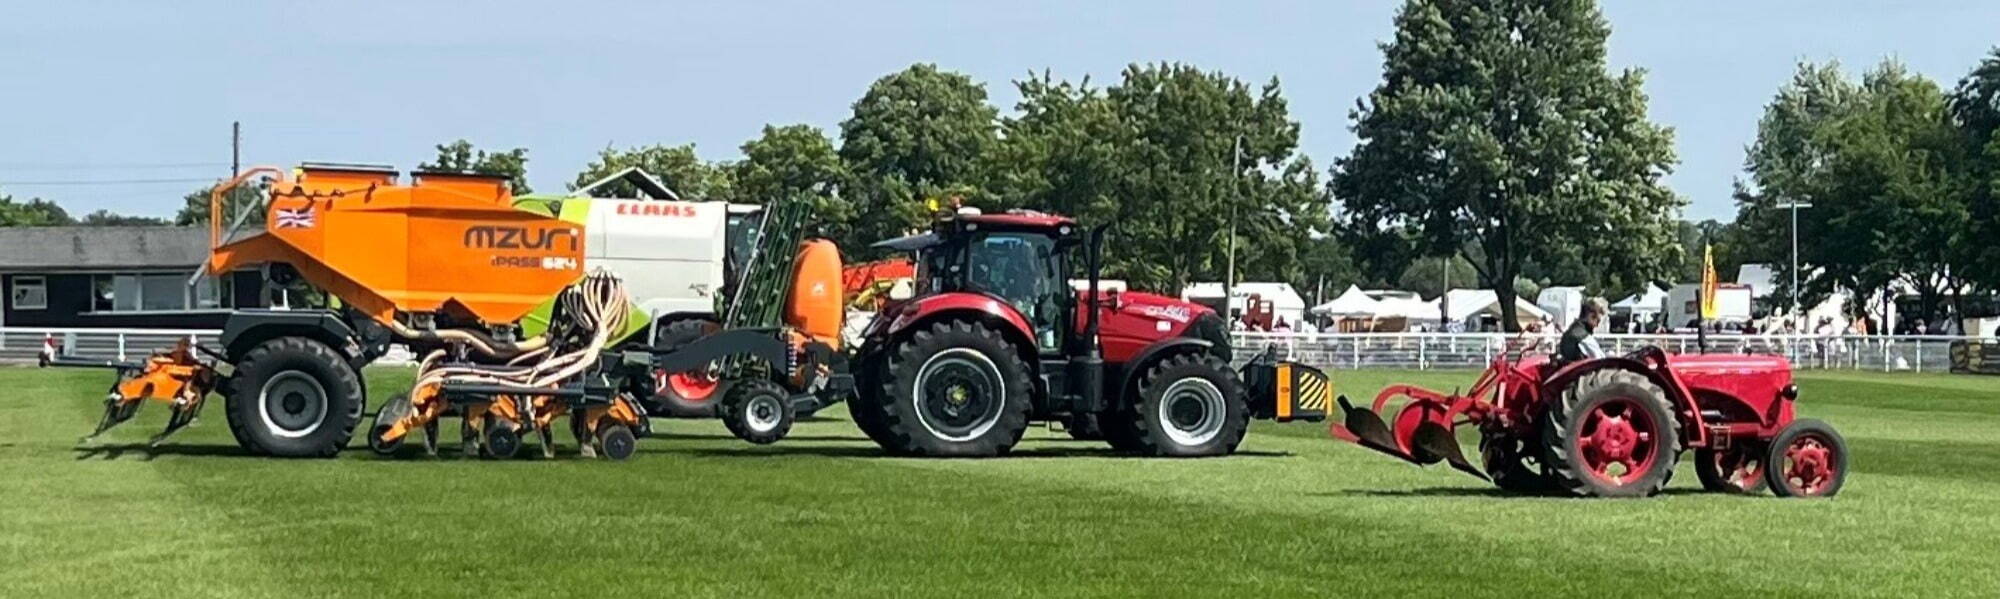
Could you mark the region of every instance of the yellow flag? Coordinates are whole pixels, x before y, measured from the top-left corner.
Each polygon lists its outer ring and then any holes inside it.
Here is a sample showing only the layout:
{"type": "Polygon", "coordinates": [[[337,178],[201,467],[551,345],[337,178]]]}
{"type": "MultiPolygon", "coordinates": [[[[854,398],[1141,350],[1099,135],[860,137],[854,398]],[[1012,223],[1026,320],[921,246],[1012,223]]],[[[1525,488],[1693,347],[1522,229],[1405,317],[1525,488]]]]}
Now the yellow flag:
{"type": "Polygon", "coordinates": [[[1719,310],[1716,299],[1719,283],[1717,274],[1714,265],[1712,247],[1704,244],[1704,262],[1700,290],[1700,315],[1702,319],[1707,320],[1716,318],[1719,310]]]}

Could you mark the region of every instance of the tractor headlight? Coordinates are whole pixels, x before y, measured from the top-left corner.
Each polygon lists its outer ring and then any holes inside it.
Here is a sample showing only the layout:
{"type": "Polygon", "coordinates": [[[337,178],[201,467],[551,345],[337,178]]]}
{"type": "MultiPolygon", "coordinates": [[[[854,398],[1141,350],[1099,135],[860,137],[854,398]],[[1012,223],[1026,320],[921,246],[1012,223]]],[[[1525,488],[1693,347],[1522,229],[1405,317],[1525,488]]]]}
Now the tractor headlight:
{"type": "Polygon", "coordinates": [[[1795,384],[1788,384],[1780,390],[1779,394],[1782,399],[1789,401],[1793,401],[1797,399],[1798,395],[1798,389],[1795,384]]]}

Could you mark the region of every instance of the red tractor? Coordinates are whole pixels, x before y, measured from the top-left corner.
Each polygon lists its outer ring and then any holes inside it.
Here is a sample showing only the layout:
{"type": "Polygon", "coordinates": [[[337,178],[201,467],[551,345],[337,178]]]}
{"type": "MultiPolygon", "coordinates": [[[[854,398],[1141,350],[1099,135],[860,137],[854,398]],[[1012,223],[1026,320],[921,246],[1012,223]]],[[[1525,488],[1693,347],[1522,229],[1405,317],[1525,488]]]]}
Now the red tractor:
{"type": "Polygon", "coordinates": [[[1230,367],[1231,347],[1224,320],[1208,307],[1157,295],[1133,292],[1099,293],[1100,256],[1105,227],[1086,230],[1067,217],[1027,212],[988,215],[965,210],[939,219],[930,232],[880,242],[874,246],[914,254],[916,297],[887,305],[863,331],[863,340],[853,359],[856,391],[850,410],[858,426],[883,448],[900,455],[987,456],[1009,452],[1032,421],[1064,422],[1074,437],[1105,440],[1115,448],[1148,455],[1205,456],[1228,454],[1239,445],[1251,417],[1319,420],[1330,407],[1331,387],[1322,374],[1302,366],[1261,361],[1245,368],[1252,385],[1230,367]],[[1088,281],[1079,291],[1070,279],[1079,265],[1088,281]]]}
{"type": "Polygon", "coordinates": [[[1667,484],[1684,449],[1694,449],[1695,471],[1707,490],[1755,494],[1767,486],[1778,496],[1832,496],[1841,489],[1849,462],[1843,437],[1829,425],[1814,419],[1793,419],[1798,392],[1788,363],[1783,357],[1740,355],[1671,355],[1653,346],[1622,356],[1555,364],[1545,355],[1528,355],[1541,344],[1523,341],[1517,351],[1501,351],[1467,394],[1449,395],[1404,384],[1382,389],[1370,410],[1355,408],[1342,396],[1343,420],[1331,426],[1333,436],[1421,465],[1443,462],[1508,490],[1529,493],[1558,492],[1587,496],[1634,497],[1656,494],[1667,484]],[[1471,425],[1478,429],[1483,470],[1469,462],[1459,448],[1454,427],[1471,425]],[[1388,424],[1378,415],[1398,396],[1410,399],[1388,424]]]}

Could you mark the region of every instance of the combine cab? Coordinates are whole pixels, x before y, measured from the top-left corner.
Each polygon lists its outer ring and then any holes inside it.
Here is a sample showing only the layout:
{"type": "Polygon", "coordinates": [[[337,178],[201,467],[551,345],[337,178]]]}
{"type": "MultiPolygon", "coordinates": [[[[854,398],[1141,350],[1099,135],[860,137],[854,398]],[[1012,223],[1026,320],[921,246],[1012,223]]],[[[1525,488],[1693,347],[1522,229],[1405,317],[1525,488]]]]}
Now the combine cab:
{"type": "Polygon", "coordinates": [[[1443,463],[1507,489],[1527,493],[1557,492],[1587,496],[1630,497],[1657,494],[1668,482],[1684,450],[1694,449],[1695,469],[1706,490],[1757,493],[1768,487],[1779,496],[1831,496],[1840,491],[1848,465],[1844,440],[1829,424],[1793,418],[1798,393],[1787,361],[1780,357],[1731,355],[1671,355],[1653,346],[1625,355],[1558,365],[1534,351],[1540,343],[1523,338],[1517,349],[1501,352],[1466,394],[1446,394],[1403,384],[1382,389],[1370,409],[1356,408],[1340,397],[1343,418],[1332,426],[1332,435],[1419,465],[1443,463]],[[1459,448],[1455,429],[1467,425],[1478,431],[1481,463],[1474,465],[1459,448]],[[1400,399],[1405,400],[1389,422],[1380,417],[1400,399]]]}

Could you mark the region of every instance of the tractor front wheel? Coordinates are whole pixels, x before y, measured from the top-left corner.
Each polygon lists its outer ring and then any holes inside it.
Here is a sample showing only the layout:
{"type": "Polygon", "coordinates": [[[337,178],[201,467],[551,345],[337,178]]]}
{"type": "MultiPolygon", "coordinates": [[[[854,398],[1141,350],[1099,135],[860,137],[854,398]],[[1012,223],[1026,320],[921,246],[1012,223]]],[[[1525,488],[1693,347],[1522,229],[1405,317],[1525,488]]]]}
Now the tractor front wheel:
{"type": "Polygon", "coordinates": [[[1244,389],[1235,372],[1219,358],[1205,353],[1188,353],[1165,359],[1151,368],[1140,382],[1139,395],[1130,414],[1130,439],[1141,454],[1163,456],[1190,457],[1225,455],[1233,452],[1245,436],[1249,418],[1244,389]]]}
{"type": "Polygon", "coordinates": [[[977,322],[955,321],[938,323],[909,336],[892,349],[877,402],[884,447],[892,452],[928,456],[980,457],[1005,454],[1017,443],[1026,429],[1031,387],[1027,368],[1013,347],[1000,334],[977,322]]]}
{"type": "Polygon", "coordinates": [[[237,360],[225,406],[232,432],[247,450],[279,457],[333,457],[344,448],[363,414],[365,400],[361,379],[344,356],[325,344],[310,338],[289,336],[271,339],[254,347],[237,360]]]}
{"type": "Polygon", "coordinates": [[[1642,497],[1658,493],[1670,479],[1681,450],[1678,420],[1663,390],[1643,376],[1629,371],[1608,369],[1585,374],[1553,404],[1543,429],[1551,476],[1559,486],[1577,495],[1608,497],[1642,497]]]}
{"type": "Polygon", "coordinates": [[[1773,492],[1780,497],[1829,497],[1837,494],[1843,486],[1848,464],[1847,449],[1843,437],[1828,424],[1818,420],[1800,419],[1782,429],[1772,443],[1766,458],[1766,479],[1773,492]]]}

